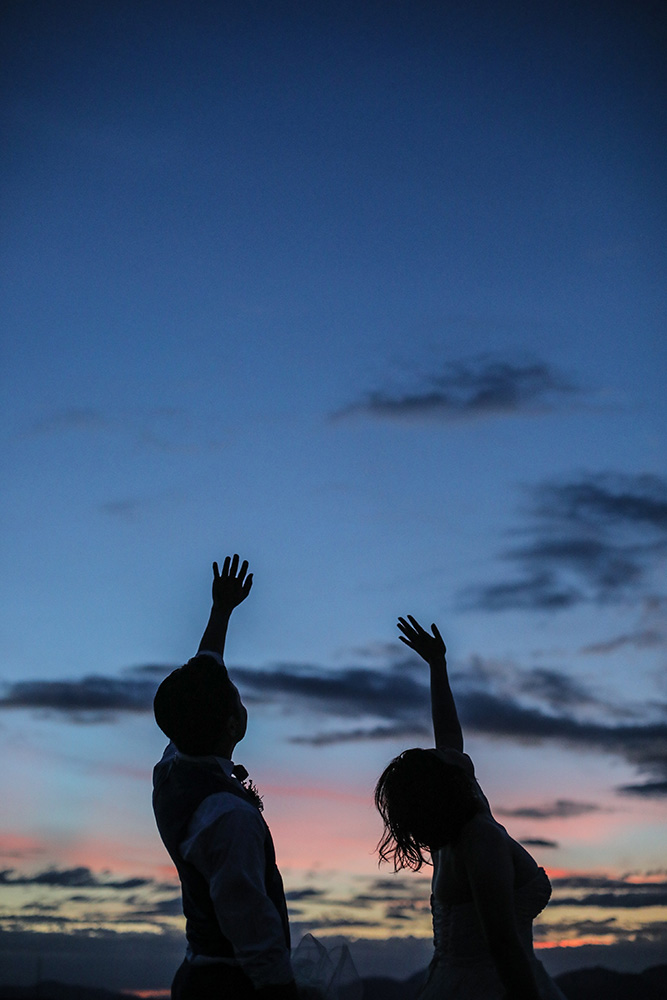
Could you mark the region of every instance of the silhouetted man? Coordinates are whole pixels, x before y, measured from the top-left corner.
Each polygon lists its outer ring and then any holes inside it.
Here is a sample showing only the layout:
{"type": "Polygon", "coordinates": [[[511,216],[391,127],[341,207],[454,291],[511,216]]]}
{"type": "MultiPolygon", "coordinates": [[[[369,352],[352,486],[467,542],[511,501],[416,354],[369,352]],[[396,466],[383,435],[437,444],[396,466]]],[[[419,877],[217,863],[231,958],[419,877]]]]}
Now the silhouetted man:
{"type": "Polygon", "coordinates": [[[247,713],[222,661],[230,612],[248,596],[253,581],[245,560],[239,569],[239,555],[224,559],[222,574],[213,563],[213,608],[196,656],[167,677],[158,688],[154,703],[156,722],[171,741],[154,770],[153,804],[158,830],[180,876],[187,940],[186,957],[172,984],[172,1000],[297,1000],[290,960],[289,928],[283,887],[268,826],[261,815],[261,801],[253,786],[245,787],[246,770],[232,762],[233,749],[246,733],[247,713]]]}

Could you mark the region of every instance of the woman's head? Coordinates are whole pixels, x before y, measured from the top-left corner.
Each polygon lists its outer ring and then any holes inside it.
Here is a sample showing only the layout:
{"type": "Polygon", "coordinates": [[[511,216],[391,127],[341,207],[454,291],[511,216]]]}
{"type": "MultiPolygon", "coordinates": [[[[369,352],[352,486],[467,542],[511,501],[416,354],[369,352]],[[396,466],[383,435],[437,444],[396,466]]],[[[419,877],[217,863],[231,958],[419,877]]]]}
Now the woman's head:
{"type": "Polygon", "coordinates": [[[459,766],[447,763],[437,751],[411,748],[392,760],[379,779],[375,791],[375,803],[384,821],[384,833],[378,847],[381,860],[392,860],[395,870],[406,867],[418,871],[425,861],[422,850],[433,851],[456,839],[464,823],[478,811],[479,803],[474,779],[459,766]]]}

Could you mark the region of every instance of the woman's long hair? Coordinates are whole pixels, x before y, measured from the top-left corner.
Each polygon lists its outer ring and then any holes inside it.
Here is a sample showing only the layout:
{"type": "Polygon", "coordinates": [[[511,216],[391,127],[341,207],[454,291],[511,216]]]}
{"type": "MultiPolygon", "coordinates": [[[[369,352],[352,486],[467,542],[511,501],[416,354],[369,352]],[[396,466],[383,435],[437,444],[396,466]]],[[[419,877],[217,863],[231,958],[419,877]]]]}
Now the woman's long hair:
{"type": "Polygon", "coordinates": [[[464,823],[478,811],[479,804],[472,781],[460,767],[447,764],[429,750],[416,748],[407,750],[392,760],[378,780],[375,791],[375,804],[384,822],[384,832],[377,848],[381,861],[391,861],[395,871],[406,867],[416,871],[429,862],[422,851],[433,851],[456,839],[464,823]]]}

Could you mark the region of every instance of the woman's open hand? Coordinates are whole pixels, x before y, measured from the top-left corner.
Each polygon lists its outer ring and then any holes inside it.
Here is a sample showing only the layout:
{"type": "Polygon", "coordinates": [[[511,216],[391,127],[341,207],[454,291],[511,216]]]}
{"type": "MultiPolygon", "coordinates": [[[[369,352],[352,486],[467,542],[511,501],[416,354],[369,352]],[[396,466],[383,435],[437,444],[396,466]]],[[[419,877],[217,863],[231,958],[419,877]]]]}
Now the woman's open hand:
{"type": "Polygon", "coordinates": [[[431,625],[431,633],[427,632],[416,620],[413,616],[408,615],[406,619],[399,616],[398,627],[402,634],[398,638],[421,656],[427,663],[431,664],[445,660],[446,654],[446,646],[435,623],[431,625]]]}

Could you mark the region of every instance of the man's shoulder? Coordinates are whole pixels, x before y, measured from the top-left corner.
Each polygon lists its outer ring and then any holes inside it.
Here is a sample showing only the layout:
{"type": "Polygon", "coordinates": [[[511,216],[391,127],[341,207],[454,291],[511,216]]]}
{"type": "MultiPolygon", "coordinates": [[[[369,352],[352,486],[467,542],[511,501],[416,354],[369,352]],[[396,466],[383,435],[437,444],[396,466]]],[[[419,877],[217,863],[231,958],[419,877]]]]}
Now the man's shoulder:
{"type": "Polygon", "coordinates": [[[265,824],[257,808],[249,801],[226,789],[222,789],[211,793],[201,801],[192,818],[200,825],[206,825],[224,817],[233,816],[235,820],[242,817],[244,821],[260,827],[265,824]]]}
{"type": "Polygon", "coordinates": [[[156,764],[155,767],[168,763],[176,757],[177,749],[174,743],[171,740],[166,746],[160,759],[156,764]]]}
{"type": "Polygon", "coordinates": [[[218,791],[204,798],[192,814],[187,827],[186,838],[182,846],[186,856],[198,844],[203,846],[214,844],[217,848],[223,843],[245,844],[245,849],[257,849],[264,850],[268,835],[268,829],[259,811],[248,801],[226,791],[218,791]]]}

